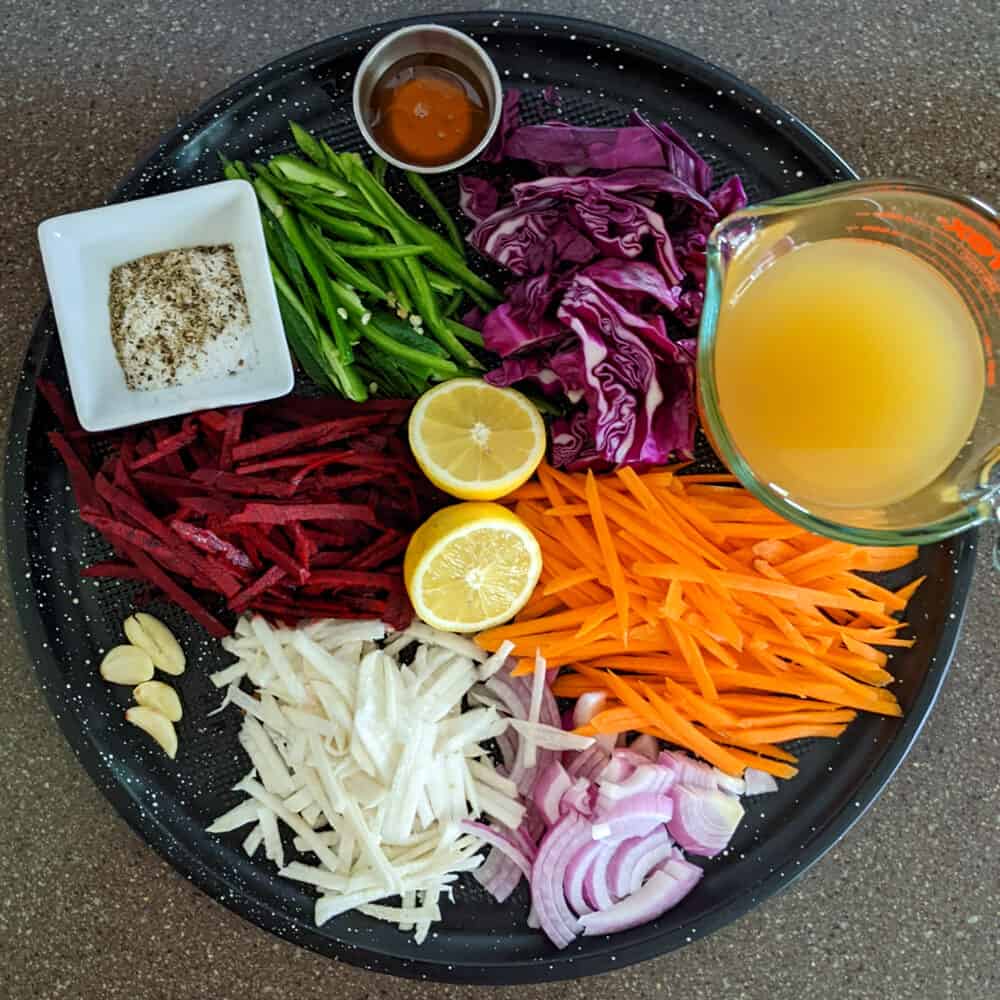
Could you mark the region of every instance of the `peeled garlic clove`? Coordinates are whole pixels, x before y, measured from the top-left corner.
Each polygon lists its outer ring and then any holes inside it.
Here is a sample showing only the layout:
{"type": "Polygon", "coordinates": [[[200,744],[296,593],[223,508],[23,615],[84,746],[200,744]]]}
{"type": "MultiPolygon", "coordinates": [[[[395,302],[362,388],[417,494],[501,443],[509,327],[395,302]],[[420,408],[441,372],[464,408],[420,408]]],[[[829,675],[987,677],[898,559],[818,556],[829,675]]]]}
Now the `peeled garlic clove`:
{"type": "Polygon", "coordinates": [[[152,708],[143,706],[129,708],[125,713],[125,717],[128,722],[145,732],[154,739],[171,759],[175,758],[178,745],[176,730],[172,722],[160,712],[152,708]]]}
{"type": "Polygon", "coordinates": [[[147,652],[132,645],[121,645],[113,648],[104,657],[99,668],[102,678],[110,683],[133,685],[148,681],[154,676],[154,667],[152,659],[147,652]]]}
{"type": "Polygon", "coordinates": [[[183,650],[172,633],[160,620],[149,614],[139,612],[127,618],[124,624],[124,631],[130,643],[148,653],[155,667],[167,674],[179,675],[184,672],[186,660],[183,650]]]}
{"type": "Polygon", "coordinates": [[[178,722],[182,716],[182,706],[179,697],[174,689],[161,681],[149,680],[134,687],[133,696],[138,704],[155,710],[159,712],[172,722],[178,722]]]}

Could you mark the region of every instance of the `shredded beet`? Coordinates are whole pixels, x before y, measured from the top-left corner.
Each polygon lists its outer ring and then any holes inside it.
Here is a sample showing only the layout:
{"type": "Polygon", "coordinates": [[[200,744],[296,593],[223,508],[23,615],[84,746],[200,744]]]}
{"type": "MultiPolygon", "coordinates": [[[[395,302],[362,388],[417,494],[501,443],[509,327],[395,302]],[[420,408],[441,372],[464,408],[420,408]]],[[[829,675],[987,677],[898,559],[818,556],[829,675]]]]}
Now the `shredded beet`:
{"type": "Polygon", "coordinates": [[[411,404],[406,401],[372,401],[359,405],[340,400],[291,398],[252,406],[209,411],[101,436],[103,460],[93,458],[92,436],[81,430],[71,404],[52,382],[38,385],[59,426],[48,437],[65,463],[81,515],[114,548],[114,556],[81,571],[88,578],[145,580],[186,610],[214,635],[227,635],[232,613],[257,612],[287,623],[318,617],[382,618],[400,628],[413,617],[402,580],[402,557],[413,529],[445,500],[421,475],[405,444],[405,424],[411,404]]]}

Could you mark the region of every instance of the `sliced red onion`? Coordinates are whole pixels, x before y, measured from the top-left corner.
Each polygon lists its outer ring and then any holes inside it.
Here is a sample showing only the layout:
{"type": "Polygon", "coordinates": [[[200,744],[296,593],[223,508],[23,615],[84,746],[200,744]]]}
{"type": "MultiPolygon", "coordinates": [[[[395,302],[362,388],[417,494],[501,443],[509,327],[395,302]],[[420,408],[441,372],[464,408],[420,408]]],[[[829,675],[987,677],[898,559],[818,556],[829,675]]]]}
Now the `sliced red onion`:
{"type": "Polygon", "coordinates": [[[654,762],[656,761],[660,750],[659,743],[656,738],[648,734],[639,734],[632,742],[629,746],[630,750],[641,755],[654,762]]]}
{"type": "Polygon", "coordinates": [[[619,802],[590,828],[594,840],[612,838],[619,840],[630,837],[645,837],[659,826],[669,822],[673,816],[674,808],[672,799],[666,795],[638,794],[619,802]]]}
{"type": "Polygon", "coordinates": [[[727,774],[718,768],[713,768],[713,772],[718,789],[730,795],[740,796],[746,792],[745,780],[727,774]]]}
{"type": "Polygon", "coordinates": [[[616,842],[594,841],[603,848],[594,855],[584,879],[583,888],[584,899],[592,910],[606,909],[614,905],[618,899],[611,894],[607,871],[617,846],[616,842]]]}
{"type": "Polygon", "coordinates": [[[655,764],[646,763],[636,768],[629,777],[620,782],[600,781],[597,807],[599,811],[609,810],[618,802],[639,794],[664,795],[672,786],[675,779],[673,771],[655,764]]]}
{"type": "Polygon", "coordinates": [[[564,883],[564,893],[571,909],[579,916],[593,911],[593,907],[584,896],[584,882],[592,867],[595,860],[599,854],[607,851],[607,845],[603,842],[592,840],[577,851],[567,867],[564,883]]]}
{"type": "Polygon", "coordinates": [[[697,877],[685,872],[676,874],[667,870],[655,871],[648,881],[638,890],[608,909],[582,916],[579,921],[585,935],[609,934],[632,928],[656,919],[683,899],[697,883],[702,871],[692,866],[698,873],[697,877]]]}
{"type": "Polygon", "coordinates": [[[714,857],[728,845],[744,814],[744,810],[738,799],[717,790],[693,789],[684,785],[677,785],[669,792],[674,804],[674,815],[667,823],[668,831],[685,851],[707,857],[714,857]]]}
{"type": "Polygon", "coordinates": [[[506,835],[500,830],[477,821],[463,820],[458,825],[464,832],[471,833],[491,846],[495,850],[500,852],[512,861],[526,878],[530,880],[532,867],[531,860],[511,837],[506,835]]]}
{"type": "Polygon", "coordinates": [[[582,815],[588,816],[592,813],[594,804],[592,793],[592,784],[584,778],[577,778],[562,797],[559,807],[562,814],[570,811],[574,811],[582,815]]]}
{"type": "Polygon", "coordinates": [[[500,852],[491,849],[482,865],[473,871],[473,876],[489,895],[502,904],[513,892],[521,878],[521,874],[516,865],[507,857],[500,852]]]}
{"type": "MultiPolygon", "coordinates": [[[[532,864],[537,854],[537,846],[535,841],[530,835],[528,831],[529,825],[527,815],[521,827],[515,830],[508,830],[504,831],[512,841],[529,860],[532,864]]],[[[544,829],[544,824],[539,823],[538,830],[540,835],[544,829]]]]}
{"type": "Polygon", "coordinates": [[[561,815],[560,807],[563,797],[571,788],[573,781],[560,763],[555,761],[550,763],[539,773],[531,793],[533,802],[541,815],[550,826],[558,822],[561,815]]]}
{"type": "Polygon", "coordinates": [[[639,888],[650,871],[663,862],[670,859],[673,849],[673,842],[664,827],[659,827],[646,837],[631,838],[620,843],[615,852],[608,866],[608,875],[610,894],[622,899],[639,888]]]}
{"type": "Polygon", "coordinates": [[[607,703],[607,693],[602,691],[585,692],[577,698],[573,711],[573,729],[587,724],[598,714],[603,711],[607,703]]]}
{"type": "Polygon", "coordinates": [[[610,758],[609,752],[602,746],[596,743],[582,751],[574,752],[564,755],[569,760],[564,760],[567,772],[572,777],[580,777],[589,780],[596,780],[597,776],[606,766],[610,758]]]}
{"type": "Polygon", "coordinates": [[[599,774],[600,780],[618,782],[627,779],[637,766],[650,763],[645,757],[630,750],[622,748],[618,748],[613,751],[610,759],[604,771],[599,774]]]}
{"type": "Polygon", "coordinates": [[[531,881],[533,904],[542,929],[557,948],[564,948],[572,942],[579,930],[579,921],[567,904],[564,892],[564,880],[569,863],[582,846],[588,843],[590,824],[576,813],[568,813],[555,824],[544,837],[532,868],[531,881]]]}
{"type": "Polygon", "coordinates": [[[778,790],[778,783],[771,774],[755,768],[747,768],[744,774],[745,794],[750,796],[773,793],[778,790]]]}
{"type": "Polygon", "coordinates": [[[709,765],[696,760],[686,754],[676,751],[662,751],[658,759],[660,764],[672,769],[675,773],[677,784],[696,789],[714,790],[718,788],[714,768],[709,765]]]}

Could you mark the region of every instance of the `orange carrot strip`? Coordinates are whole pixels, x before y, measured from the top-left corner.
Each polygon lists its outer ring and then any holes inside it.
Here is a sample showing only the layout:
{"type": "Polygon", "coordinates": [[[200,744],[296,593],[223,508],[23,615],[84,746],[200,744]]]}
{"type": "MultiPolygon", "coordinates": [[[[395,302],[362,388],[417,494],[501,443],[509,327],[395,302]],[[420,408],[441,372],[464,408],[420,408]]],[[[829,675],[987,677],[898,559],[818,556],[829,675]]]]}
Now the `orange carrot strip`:
{"type": "Polygon", "coordinates": [[[548,582],[544,588],[543,593],[546,597],[555,595],[565,590],[576,587],[580,584],[587,583],[596,579],[598,575],[589,569],[584,568],[559,575],[548,582]]]}
{"type": "Polygon", "coordinates": [[[503,502],[526,500],[546,500],[546,493],[543,486],[539,483],[534,481],[529,481],[505,496],[503,502]]]}
{"type": "Polygon", "coordinates": [[[629,615],[629,600],[624,573],[607,523],[597,482],[592,471],[588,470],[586,481],[586,499],[597,540],[604,558],[617,611],[622,639],[624,643],[628,643],[629,615]]]}
{"type": "Polygon", "coordinates": [[[718,696],[718,692],[706,665],[698,644],[694,641],[683,623],[667,620],[667,626],[676,643],[683,658],[689,666],[692,675],[703,696],[710,700],[715,700],[718,696]]]}
{"type": "Polygon", "coordinates": [[[683,585],[680,580],[671,580],[668,587],[666,600],[663,602],[662,609],[664,615],[667,619],[675,621],[679,620],[684,610],[683,585]]]}
{"type": "Polygon", "coordinates": [[[668,677],[664,677],[664,684],[667,691],[677,703],[683,706],[690,717],[714,728],[727,728],[741,725],[741,720],[731,711],[688,690],[668,677]]]}
{"type": "MultiPolygon", "coordinates": [[[[881,602],[846,595],[830,594],[823,591],[758,578],[748,575],[719,571],[713,575],[722,584],[731,589],[761,594],[784,600],[797,605],[839,608],[860,611],[871,610],[881,612],[884,606],[881,602]]],[[[665,580],[679,579],[685,582],[698,582],[691,571],[684,567],[661,563],[637,563],[632,568],[636,575],[665,580]]]]}
{"type": "Polygon", "coordinates": [[[790,764],[770,759],[759,754],[732,747],[726,746],[727,751],[738,760],[747,766],[766,772],[776,777],[788,780],[797,775],[798,769],[790,764]]]}
{"type": "Polygon", "coordinates": [[[871,572],[887,572],[901,568],[916,560],[919,549],[915,546],[899,546],[901,547],[883,548],[866,547],[862,549],[863,555],[864,569],[871,572]]]}
{"type": "Polygon", "coordinates": [[[908,602],[927,578],[926,576],[922,576],[899,589],[895,592],[896,596],[908,604],[908,602]]]}
{"type": "Polygon", "coordinates": [[[741,693],[722,693],[718,703],[734,712],[782,714],[798,711],[836,711],[838,707],[826,702],[797,697],[788,697],[777,695],[757,695],[741,693]]]}
{"type": "Polygon", "coordinates": [[[861,594],[883,605],[885,609],[893,611],[902,611],[905,607],[905,603],[892,591],[879,585],[865,577],[851,575],[850,589],[861,594]]]}
{"type": "Polygon", "coordinates": [[[684,718],[664,699],[642,682],[638,684],[657,711],[667,730],[673,734],[673,740],[697,753],[711,763],[730,774],[740,775],[744,766],[726,750],[684,718]]]}
{"type": "MultiPolygon", "coordinates": [[[[820,737],[837,738],[846,730],[846,724],[834,725],[812,724],[810,725],[792,725],[779,727],[771,729],[752,729],[742,731],[740,738],[742,742],[752,746],[761,743],[768,743],[772,744],[792,741],[805,738],[820,737]]],[[[731,734],[723,733],[723,737],[731,734]]]]}
{"type": "Polygon", "coordinates": [[[848,709],[816,712],[804,712],[742,717],[736,724],[738,729],[759,729],[767,727],[777,727],[786,725],[809,724],[824,724],[847,723],[856,718],[858,712],[848,709]]]}

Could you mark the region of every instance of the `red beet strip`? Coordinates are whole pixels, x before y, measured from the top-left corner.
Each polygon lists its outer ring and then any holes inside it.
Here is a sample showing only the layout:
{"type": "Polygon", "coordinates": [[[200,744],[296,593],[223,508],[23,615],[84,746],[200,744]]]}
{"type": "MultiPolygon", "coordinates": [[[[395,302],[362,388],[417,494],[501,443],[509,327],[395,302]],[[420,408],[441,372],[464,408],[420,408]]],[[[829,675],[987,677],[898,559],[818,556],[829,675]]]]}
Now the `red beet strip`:
{"type": "Polygon", "coordinates": [[[90,436],[80,429],[72,408],[52,382],[38,388],[64,429],[50,432],[51,444],[63,459],[83,520],[100,532],[117,555],[82,571],[90,577],[147,581],[186,610],[215,635],[226,634],[234,612],[257,612],[288,622],[323,616],[363,618],[377,616],[405,626],[411,614],[401,580],[402,556],[411,532],[443,499],[421,476],[407,451],[405,427],[410,401],[372,401],[361,406],[336,399],[295,399],[210,411],[100,436],[103,462],[93,456],[90,436]],[[227,607],[222,621],[211,610],[227,607]]]}
{"type": "Polygon", "coordinates": [[[375,517],[370,507],[356,504],[326,503],[292,504],[248,503],[242,511],[230,518],[231,523],[238,524],[254,523],[258,524],[281,525],[304,521],[334,521],[351,520],[371,525],[375,525],[375,517]]]}

